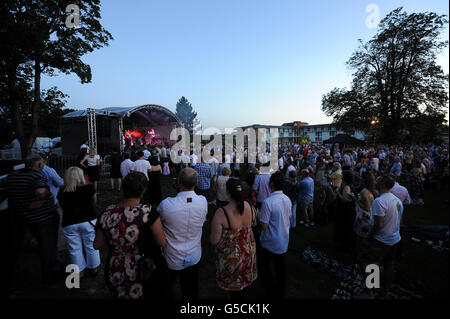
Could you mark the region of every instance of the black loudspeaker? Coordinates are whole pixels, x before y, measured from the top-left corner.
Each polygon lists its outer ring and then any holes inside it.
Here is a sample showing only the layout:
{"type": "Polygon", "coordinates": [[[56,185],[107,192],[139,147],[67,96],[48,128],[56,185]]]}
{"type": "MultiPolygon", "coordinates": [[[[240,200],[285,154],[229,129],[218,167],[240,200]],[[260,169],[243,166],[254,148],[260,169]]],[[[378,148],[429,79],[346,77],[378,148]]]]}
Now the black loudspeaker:
{"type": "Polygon", "coordinates": [[[113,119],[106,117],[101,117],[98,119],[97,126],[97,134],[98,138],[107,138],[111,137],[111,120],[113,119]]]}

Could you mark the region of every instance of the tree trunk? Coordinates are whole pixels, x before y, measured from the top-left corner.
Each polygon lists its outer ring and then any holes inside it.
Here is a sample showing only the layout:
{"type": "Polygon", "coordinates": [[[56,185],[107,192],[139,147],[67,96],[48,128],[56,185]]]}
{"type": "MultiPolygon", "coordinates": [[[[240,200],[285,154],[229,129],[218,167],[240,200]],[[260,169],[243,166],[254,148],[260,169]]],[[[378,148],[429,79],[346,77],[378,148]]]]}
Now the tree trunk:
{"type": "Polygon", "coordinates": [[[21,146],[22,160],[25,160],[26,157],[32,154],[32,149],[34,142],[35,142],[39,127],[40,100],[41,100],[40,79],[41,74],[40,61],[36,56],[35,61],[34,70],[34,97],[32,107],[32,112],[31,128],[30,133],[26,135],[24,134],[21,139],[19,139],[21,146]]]}
{"type": "Polygon", "coordinates": [[[13,123],[15,127],[15,135],[19,142],[21,147],[21,152],[23,160],[27,155],[27,153],[23,151],[26,149],[25,144],[25,134],[24,125],[21,112],[19,106],[19,92],[18,94],[16,71],[17,73],[18,64],[14,65],[11,65],[8,70],[8,91],[13,123]]]}

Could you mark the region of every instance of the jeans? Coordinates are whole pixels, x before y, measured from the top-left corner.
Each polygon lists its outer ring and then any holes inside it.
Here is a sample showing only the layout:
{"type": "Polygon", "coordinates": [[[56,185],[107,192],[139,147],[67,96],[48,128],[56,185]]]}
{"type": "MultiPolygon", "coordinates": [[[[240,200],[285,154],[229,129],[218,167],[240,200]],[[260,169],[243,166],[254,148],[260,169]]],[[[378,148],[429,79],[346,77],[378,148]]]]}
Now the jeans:
{"type": "Polygon", "coordinates": [[[38,240],[40,259],[41,264],[42,278],[44,282],[48,282],[55,273],[61,273],[64,271],[62,262],[58,254],[57,246],[58,238],[59,222],[60,218],[57,212],[55,210],[55,215],[39,223],[28,224],[32,235],[38,240]]]}
{"type": "Polygon", "coordinates": [[[285,297],[286,276],[285,265],[285,254],[276,254],[271,252],[264,248],[262,248],[258,256],[260,260],[259,267],[258,269],[260,274],[262,283],[267,297],[281,299],[285,297]],[[273,271],[272,273],[271,266],[273,264],[273,271]]]}
{"type": "MultiPolygon", "coordinates": [[[[87,222],[76,224],[63,227],[62,232],[69,247],[69,252],[72,263],[78,265],[80,273],[86,268],[95,269],[100,265],[100,256],[99,251],[93,248],[93,244],[95,237],[95,228],[87,222]],[[87,262],[85,259],[83,252],[83,244],[86,255],[87,262]]],[[[92,220],[91,223],[95,224],[96,220],[92,220]]]]}

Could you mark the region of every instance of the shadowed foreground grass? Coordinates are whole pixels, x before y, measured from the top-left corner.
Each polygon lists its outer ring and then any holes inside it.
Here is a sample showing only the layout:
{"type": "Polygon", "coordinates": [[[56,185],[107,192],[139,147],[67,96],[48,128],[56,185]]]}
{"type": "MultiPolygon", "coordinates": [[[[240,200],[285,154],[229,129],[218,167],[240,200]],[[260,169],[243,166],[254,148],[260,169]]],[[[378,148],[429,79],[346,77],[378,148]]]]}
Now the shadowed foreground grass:
{"type": "MultiPolygon", "coordinates": [[[[325,299],[330,298],[338,284],[337,280],[325,273],[319,271],[301,261],[300,254],[306,247],[325,252],[337,260],[345,264],[353,263],[352,257],[349,252],[336,249],[332,242],[333,224],[308,229],[298,226],[293,240],[290,244],[286,259],[287,269],[287,290],[286,297],[290,299],[325,299]]],[[[411,236],[421,238],[420,236],[404,232],[402,236],[405,240],[405,255],[396,268],[402,276],[408,279],[422,282],[429,292],[423,297],[430,298],[448,298],[449,288],[449,262],[448,253],[437,252],[423,242],[416,244],[410,240],[411,236]]],[[[100,275],[95,278],[84,278],[79,289],[67,289],[63,281],[58,282],[43,290],[39,284],[40,267],[36,247],[32,246],[26,248],[17,268],[15,287],[19,289],[18,298],[100,298],[111,298],[104,282],[102,263],[100,275]]],[[[411,225],[449,225],[448,190],[437,192],[426,192],[424,207],[407,207],[404,214],[404,224],[411,225]]],[[[215,280],[214,250],[209,242],[210,222],[215,211],[215,206],[209,205],[208,221],[204,224],[202,242],[203,254],[200,264],[200,286],[199,296],[203,299],[228,298],[228,294],[217,287],[215,280]]],[[[109,187],[109,180],[104,179],[99,183],[98,208],[100,212],[108,205],[118,203],[121,197],[120,193],[106,191],[109,187]]],[[[169,177],[162,176],[163,196],[174,196],[173,180],[169,177]]],[[[247,297],[252,298],[261,298],[265,295],[258,279],[250,288],[247,297]]],[[[61,254],[65,263],[70,263],[64,240],[61,235],[60,242],[61,254]]],[[[106,260],[106,251],[101,251],[102,261],[106,260]]],[[[179,287],[175,289],[176,296],[180,296],[179,287]]]]}

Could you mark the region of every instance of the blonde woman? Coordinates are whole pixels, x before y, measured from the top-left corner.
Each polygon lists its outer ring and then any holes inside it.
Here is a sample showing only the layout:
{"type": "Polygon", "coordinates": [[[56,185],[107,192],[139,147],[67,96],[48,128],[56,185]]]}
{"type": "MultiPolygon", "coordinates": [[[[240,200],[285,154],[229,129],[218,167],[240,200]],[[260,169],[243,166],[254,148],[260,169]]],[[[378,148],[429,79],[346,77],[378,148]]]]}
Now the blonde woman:
{"type": "Polygon", "coordinates": [[[86,184],[82,169],[75,167],[71,167],[65,172],[64,185],[58,195],[58,199],[63,212],[62,227],[62,232],[69,247],[69,252],[72,263],[78,265],[80,272],[87,268],[86,274],[92,276],[97,275],[97,268],[100,264],[100,258],[99,251],[94,249],[93,244],[95,237],[95,231],[94,226],[96,222],[96,215],[94,207],[94,202],[95,190],[93,184],[86,184]],[[83,253],[83,245],[86,256],[86,260],[83,253]]]}
{"type": "Polygon", "coordinates": [[[338,189],[341,187],[342,181],[342,173],[341,164],[338,162],[334,162],[332,168],[332,173],[330,176],[330,184],[331,184],[333,188],[338,189]]]}
{"type": "Polygon", "coordinates": [[[99,178],[100,156],[99,156],[94,148],[91,148],[88,153],[80,163],[82,166],[87,168],[88,175],[89,179],[90,182],[94,184],[95,191],[97,191],[97,186],[99,178]]]}

